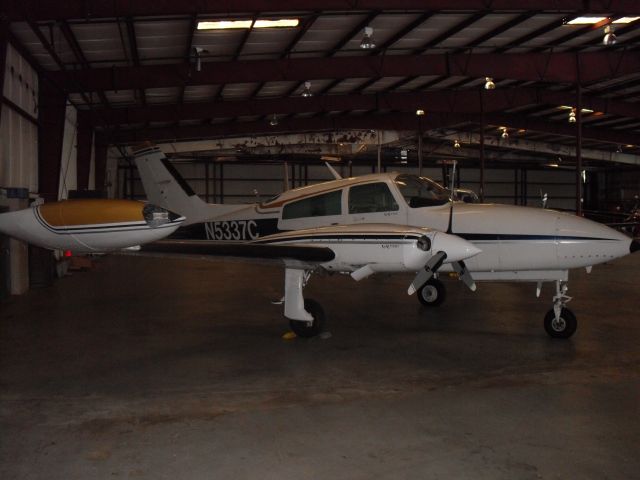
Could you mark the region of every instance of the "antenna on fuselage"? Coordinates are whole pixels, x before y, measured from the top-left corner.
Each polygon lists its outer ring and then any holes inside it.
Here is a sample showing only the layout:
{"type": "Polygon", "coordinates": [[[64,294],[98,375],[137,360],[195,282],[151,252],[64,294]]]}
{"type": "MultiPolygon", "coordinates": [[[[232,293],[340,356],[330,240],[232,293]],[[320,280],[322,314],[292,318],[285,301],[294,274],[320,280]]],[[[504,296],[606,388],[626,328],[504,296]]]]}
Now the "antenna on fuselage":
{"type": "Polygon", "coordinates": [[[334,179],[338,180],[343,178],[329,163],[325,161],[325,164],[326,166],[332,174],[334,178],[334,179]]]}

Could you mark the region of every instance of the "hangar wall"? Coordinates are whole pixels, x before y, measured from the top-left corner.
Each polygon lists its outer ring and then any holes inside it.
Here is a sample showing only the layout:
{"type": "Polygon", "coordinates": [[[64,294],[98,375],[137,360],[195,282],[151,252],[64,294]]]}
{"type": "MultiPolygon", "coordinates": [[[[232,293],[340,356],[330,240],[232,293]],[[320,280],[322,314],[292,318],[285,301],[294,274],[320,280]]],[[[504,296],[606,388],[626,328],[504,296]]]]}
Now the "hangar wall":
{"type": "Polygon", "coordinates": [[[5,68],[4,97],[16,107],[12,107],[8,102],[3,102],[0,124],[0,187],[25,188],[34,194],[38,189],[38,138],[37,119],[38,75],[31,67],[16,51],[12,46],[8,44],[5,68]]]}
{"type": "MultiPolygon", "coordinates": [[[[284,165],[215,163],[174,161],[174,165],[198,195],[212,203],[253,203],[258,198],[261,202],[281,192],[284,188],[284,165]]],[[[539,207],[541,203],[541,192],[549,194],[549,208],[575,210],[575,173],[571,170],[485,169],[486,202],[535,206],[539,207]]],[[[289,165],[289,187],[296,187],[333,179],[325,165],[289,165]]],[[[119,169],[116,196],[123,198],[142,199],[146,197],[136,169],[121,165],[119,169]]],[[[467,188],[478,192],[480,173],[478,168],[463,168],[459,170],[459,188],[467,188]]],[[[354,165],[350,173],[348,166],[334,166],[342,176],[358,176],[375,172],[375,166],[354,165]]],[[[442,167],[423,169],[423,174],[441,183],[443,179],[442,167]]],[[[407,173],[417,173],[417,168],[395,166],[386,170],[407,173]]]]}
{"type": "MultiPolygon", "coordinates": [[[[3,100],[0,122],[0,187],[6,189],[0,197],[0,210],[16,210],[27,207],[28,202],[28,193],[35,193],[38,189],[38,134],[37,119],[38,75],[11,45],[7,45],[4,79],[3,100]]],[[[26,243],[0,235],[0,274],[2,281],[0,288],[0,297],[9,294],[21,294],[29,289],[28,261],[28,248],[26,243]]]]}

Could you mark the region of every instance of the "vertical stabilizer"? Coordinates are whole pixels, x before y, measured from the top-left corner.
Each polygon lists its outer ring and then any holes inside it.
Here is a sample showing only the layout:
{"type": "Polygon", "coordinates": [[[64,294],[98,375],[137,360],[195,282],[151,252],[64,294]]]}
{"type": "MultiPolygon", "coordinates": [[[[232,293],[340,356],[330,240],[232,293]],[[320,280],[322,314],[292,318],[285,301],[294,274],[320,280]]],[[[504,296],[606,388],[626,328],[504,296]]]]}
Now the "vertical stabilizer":
{"type": "Polygon", "coordinates": [[[187,218],[184,225],[207,221],[246,206],[237,205],[208,204],[198,197],[158,147],[150,146],[134,151],[135,160],[145,192],[150,202],[187,218]]]}

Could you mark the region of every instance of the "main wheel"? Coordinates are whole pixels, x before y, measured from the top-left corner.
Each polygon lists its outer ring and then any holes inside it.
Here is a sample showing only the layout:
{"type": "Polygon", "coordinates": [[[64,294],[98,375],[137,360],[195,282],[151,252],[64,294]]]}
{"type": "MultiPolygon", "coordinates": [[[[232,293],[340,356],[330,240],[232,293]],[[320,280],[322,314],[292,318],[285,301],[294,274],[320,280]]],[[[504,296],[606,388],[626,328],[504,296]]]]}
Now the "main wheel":
{"type": "Polygon", "coordinates": [[[432,307],[438,306],[443,303],[446,297],[446,289],[442,282],[434,278],[432,278],[423,285],[417,292],[417,297],[422,305],[432,307]]]}
{"type": "Polygon", "coordinates": [[[290,328],[298,337],[309,338],[316,336],[323,331],[325,319],[325,314],[321,305],[317,302],[311,299],[305,299],[304,304],[305,310],[310,313],[313,318],[313,322],[309,325],[306,321],[290,320],[290,328]]]}
{"type": "Polygon", "coordinates": [[[549,310],[545,316],[544,321],[544,327],[548,335],[554,338],[561,338],[565,339],[571,337],[575,332],[577,328],[577,321],[573,312],[567,308],[562,307],[560,315],[558,320],[555,319],[555,314],[553,309],[549,310]]]}

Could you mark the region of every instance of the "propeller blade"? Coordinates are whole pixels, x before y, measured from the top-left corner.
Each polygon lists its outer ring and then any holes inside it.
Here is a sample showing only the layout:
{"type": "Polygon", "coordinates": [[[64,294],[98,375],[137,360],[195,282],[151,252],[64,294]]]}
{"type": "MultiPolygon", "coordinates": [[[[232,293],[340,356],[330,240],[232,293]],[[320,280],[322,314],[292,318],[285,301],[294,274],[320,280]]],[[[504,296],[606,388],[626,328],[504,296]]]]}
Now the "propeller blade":
{"type": "Polygon", "coordinates": [[[476,286],[475,282],[472,277],[464,262],[462,261],[452,263],[453,269],[458,273],[459,277],[468,288],[472,291],[476,291],[476,286]]]}
{"type": "Polygon", "coordinates": [[[411,295],[424,285],[425,283],[431,279],[434,274],[440,267],[448,255],[443,251],[439,251],[428,260],[423,269],[419,271],[408,289],[408,294],[411,295]]]}

